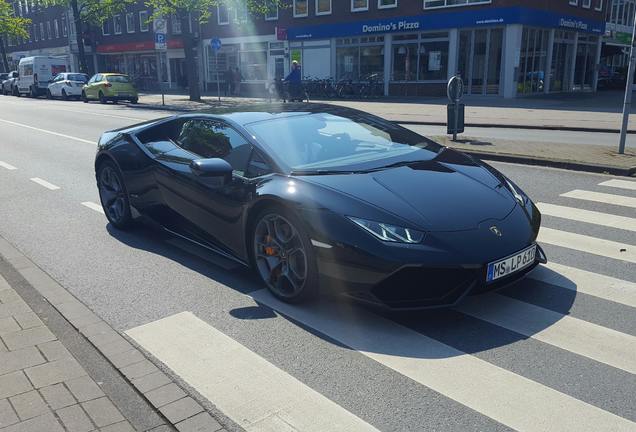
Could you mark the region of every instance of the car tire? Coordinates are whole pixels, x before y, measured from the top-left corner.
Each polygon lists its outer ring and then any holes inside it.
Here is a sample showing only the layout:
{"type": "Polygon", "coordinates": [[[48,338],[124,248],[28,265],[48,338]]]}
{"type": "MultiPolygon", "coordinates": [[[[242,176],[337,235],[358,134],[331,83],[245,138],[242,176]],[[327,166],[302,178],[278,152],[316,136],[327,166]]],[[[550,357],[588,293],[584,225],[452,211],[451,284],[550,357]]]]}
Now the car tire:
{"type": "Polygon", "coordinates": [[[38,98],[38,94],[37,91],[34,86],[31,86],[30,91],[30,97],[34,98],[38,98]]]}
{"type": "Polygon", "coordinates": [[[108,102],[106,98],[103,93],[103,92],[100,91],[98,96],[99,98],[99,102],[102,104],[106,104],[108,102]]]}
{"type": "Polygon", "coordinates": [[[68,100],[68,96],[64,89],[62,89],[61,96],[64,101],[67,101],[68,100]]]}
{"type": "Polygon", "coordinates": [[[47,99],[53,99],[53,97],[51,92],[48,88],[47,91],[46,95],[47,99]]]}
{"type": "Polygon", "coordinates": [[[277,298],[288,303],[301,303],[315,299],[319,292],[319,280],[318,271],[314,249],[301,221],[295,214],[281,207],[267,207],[258,213],[250,230],[250,253],[251,263],[260,278],[272,294],[277,298]]]}
{"type": "Polygon", "coordinates": [[[80,99],[81,97],[81,99],[84,103],[88,103],[89,102],[86,94],[83,90],[80,99]]]}
{"type": "Polygon", "coordinates": [[[132,214],[127,190],[120,171],[116,165],[110,161],[104,161],[99,166],[97,170],[97,184],[101,203],[105,214],[109,222],[118,229],[122,230],[126,230],[131,228],[133,224],[132,214]]]}
{"type": "Polygon", "coordinates": [[[14,87],[13,92],[14,96],[19,97],[21,97],[22,96],[18,89],[16,88],[18,87],[14,87]]]}
{"type": "Polygon", "coordinates": [[[138,102],[138,98],[133,98],[135,99],[131,99],[130,102],[132,104],[137,104],[138,102]]]}

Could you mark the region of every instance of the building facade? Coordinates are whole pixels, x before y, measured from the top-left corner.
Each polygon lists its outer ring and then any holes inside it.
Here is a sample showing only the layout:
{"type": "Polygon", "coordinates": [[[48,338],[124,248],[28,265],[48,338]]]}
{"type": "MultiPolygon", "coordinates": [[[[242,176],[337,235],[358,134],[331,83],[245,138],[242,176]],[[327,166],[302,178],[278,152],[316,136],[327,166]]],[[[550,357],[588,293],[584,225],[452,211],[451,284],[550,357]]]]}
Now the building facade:
{"type": "Polygon", "coordinates": [[[636,0],[610,0],[606,13],[607,19],[606,32],[603,47],[602,57],[605,65],[613,69],[626,68],[629,62],[629,53],[634,25],[634,20],[636,13],[636,0]]]}
{"type": "Polygon", "coordinates": [[[305,79],[326,79],[379,83],[387,96],[429,96],[445,94],[447,79],[458,73],[464,78],[467,94],[500,96],[509,98],[551,92],[595,91],[597,84],[602,42],[605,33],[608,2],[600,0],[404,0],[286,0],[286,7],[273,8],[263,16],[251,16],[244,10],[220,6],[212,11],[209,22],[199,26],[194,19],[187,30],[178,21],[169,19],[168,50],[160,53],[155,51],[152,25],[144,19],[151,14],[141,1],[125,13],[107,20],[103,28],[95,31],[93,44],[98,69],[124,72],[149,85],[161,81],[173,89],[186,86],[181,35],[185,30],[195,34],[201,84],[205,90],[216,91],[218,82],[225,87],[229,70],[239,68],[243,79],[241,90],[244,94],[263,94],[270,81],[286,76],[293,60],[300,62],[305,79]],[[219,38],[223,46],[218,50],[212,49],[211,40],[219,38]]]}

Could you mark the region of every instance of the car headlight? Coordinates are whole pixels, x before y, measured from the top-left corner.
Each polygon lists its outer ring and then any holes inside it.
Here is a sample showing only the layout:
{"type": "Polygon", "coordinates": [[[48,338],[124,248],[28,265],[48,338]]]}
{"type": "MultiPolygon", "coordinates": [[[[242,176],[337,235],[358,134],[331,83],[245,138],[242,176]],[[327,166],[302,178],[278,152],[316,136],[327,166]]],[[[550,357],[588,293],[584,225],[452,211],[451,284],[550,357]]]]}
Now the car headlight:
{"type": "Polygon", "coordinates": [[[426,235],[422,232],[408,228],[400,227],[384,223],[376,222],[353,217],[347,217],[353,222],[379,239],[383,241],[404,243],[411,244],[421,243],[426,235]]]}

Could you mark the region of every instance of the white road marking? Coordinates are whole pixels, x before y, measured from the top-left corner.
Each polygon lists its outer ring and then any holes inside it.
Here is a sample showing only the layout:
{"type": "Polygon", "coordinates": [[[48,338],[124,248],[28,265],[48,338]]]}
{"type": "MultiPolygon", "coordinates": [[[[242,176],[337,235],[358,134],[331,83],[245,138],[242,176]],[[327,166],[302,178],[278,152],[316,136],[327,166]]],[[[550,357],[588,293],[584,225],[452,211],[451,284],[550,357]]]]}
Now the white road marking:
{"type": "Polygon", "coordinates": [[[603,226],[636,232],[636,218],[632,218],[587,210],[545,203],[538,203],[537,206],[541,213],[545,215],[603,226]]]}
{"type": "Polygon", "coordinates": [[[487,296],[469,298],[463,302],[456,309],[461,312],[529,337],[625,371],[636,374],[636,337],[546,309],[498,294],[492,294],[487,296]]]}
{"type": "Polygon", "coordinates": [[[619,195],[602,193],[582,190],[574,190],[560,195],[564,197],[585,200],[597,202],[614,205],[636,208],[636,198],[623,196],[619,195]]]}
{"type": "Polygon", "coordinates": [[[0,162],[0,167],[4,168],[8,170],[17,170],[17,168],[5,162],[1,161],[0,162]]]}
{"type": "Polygon", "coordinates": [[[48,134],[77,141],[94,145],[96,145],[96,141],[92,141],[59,133],[57,132],[42,129],[24,124],[11,121],[3,119],[0,119],[0,121],[5,123],[29,129],[48,134]]]}
{"type": "Polygon", "coordinates": [[[30,180],[50,190],[57,190],[61,188],[40,178],[36,177],[35,178],[31,178],[30,180]]]}
{"type": "Polygon", "coordinates": [[[210,401],[225,414],[249,432],[299,431],[308,432],[331,431],[376,431],[376,429],[351,413],[208,324],[189,312],[184,312],[126,331],[128,335],[182,378],[199,393],[210,401]]]}
{"type": "Polygon", "coordinates": [[[600,186],[604,186],[624,189],[631,190],[636,190],[636,182],[634,181],[622,180],[617,179],[613,179],[599,184],[600,186]]]}
{"type": "Polygon", "coordinates": [[[395,371],[513,429],[530,432],[563,431],[591,432],[608,431],[634,431],[635,423],[475,357],[359,308],[353,308],[343,303],[315,304],[304,308],[279,302],[264,289],[250,294],[254,299],[358,351],[362,354],[395,371]]]}
{"type": "Polygon", "coordinates": [[[564,231],[542,227],[538,237],[539,242],[549,244],[592,254],[605,257],[629,262],[636,263],[636,246],[621,243],[564,231]]]}
{"type": "Polygon", "coordinates": [[[601,298],[606,300],[636,308],[636,283],[630,282],[591,272],[554,263],[548,263],[535,268],[532,272],[528,274],[529,278],[546,283],[579,292],[601,298]]]}
{"type": "Polygon", "coordinates": [[[103,209],[102,206],[93,202],[82,202],[81,204],[86,207],[97,212],[102,213],[100,214],[105,214],[103,209]]]}

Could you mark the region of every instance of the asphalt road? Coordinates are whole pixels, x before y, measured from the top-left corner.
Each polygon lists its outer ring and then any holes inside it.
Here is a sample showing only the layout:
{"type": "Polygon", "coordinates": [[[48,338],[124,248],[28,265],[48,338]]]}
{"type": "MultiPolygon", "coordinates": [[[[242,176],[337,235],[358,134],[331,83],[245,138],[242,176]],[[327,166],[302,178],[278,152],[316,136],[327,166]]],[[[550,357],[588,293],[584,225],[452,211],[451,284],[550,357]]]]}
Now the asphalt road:
{"type": "Polygon", "coordinates": [[[500,293],[474,297],[458,309],[387,316],[333,299],[315,305],[291,307],[277,303],[246,270],[228,269],[179,248],[149,228],[125,234],[110,227],[102,214],[90,207],[98,201],[93,168],[96,140],[102,131],[161,116],[161,112],[119,106],[0,97],[0,233],[116,329],[126,333],[152,354],[210,410],[225,417],[231,430],[379,430],[383,431],[636,430],[636,180],[509,164],[493,164],[520,185],[545,211],[541,240],[552,265],[500,293]]]}

